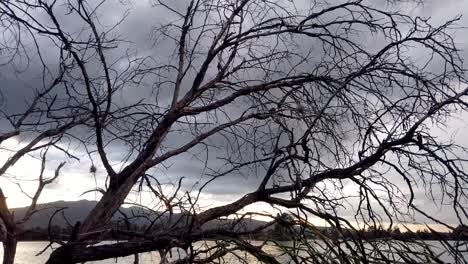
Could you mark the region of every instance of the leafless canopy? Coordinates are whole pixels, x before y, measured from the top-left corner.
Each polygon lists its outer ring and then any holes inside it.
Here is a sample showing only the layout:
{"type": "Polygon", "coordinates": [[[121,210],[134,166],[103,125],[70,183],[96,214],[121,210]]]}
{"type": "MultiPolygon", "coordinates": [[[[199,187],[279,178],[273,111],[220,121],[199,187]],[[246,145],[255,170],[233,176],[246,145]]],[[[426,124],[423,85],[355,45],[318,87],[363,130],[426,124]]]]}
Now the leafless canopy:
{"type": "MultiPolygon", "coordinates": [[[[98,170],[106,170],[106,185],[98,188],[102,195],[97,205],[77,229],[71,240],[53,252],[48,263],[79,263],[155,251],[163,255],[172,248],[182,248],[186,253],[177,263],[214,263],[231,260],[249,262],[249,257],[268,263],[321,263],[432,262],[439,258],[423,242],[407,245],[396,240],[363,241],[360,237],[345,238],[325,232],[314,225],[319,218],[341,234],[361,226],[391,226],[414,218],[454,228],[428,212],[420,204],[430,202],[447,206],[460,224],[468,222],[467,199],[466,149],[445,138],[435,137],[432,128],[442,125],[454,113],[466,110],[467,84],[461,58],[452,36],[458,17],[435,26],[429,19],[407,15],[400,9],[417,3],[365,1],[195,0],[188,1],[152,0],[150,9],[158,16],[147,35],[152,47],[145,50],[137,49],[141,44],[125,35],[126,20],[139,3],[105,0],[23,1],[5,0],[0,2],[0,18],[3,35],[1,50],[4,67],[23,66],[33,60],[42,65],[43,88],[36,87],[35,98],[22,115],[3,111],[3,119],[9,122],[11,130],[1,132],[0,141],[23,135],[31,138],[30,143],[18,152],[0,168],[0,175],[25,154],[49,147],[65,140],[77,142],[93,157],[98,170]],[[165,218],[170,220],[152,222],[144,232],[118,229],[110,225],[111,218],[125,202],[130,192],[144,192],[153,198],[152,206],[140,204],[148,219],[165,218]],[[257,185],[249,190],[238,190],[245,195],[222,206],[207,209],[200,206],[200,197],[213,185],[233,177],[252,179],[257,185]],[[198,183],[186,185],[184,178],[173,178],[173,189],[168,192],[159,175],[172,173],[169,165],[191,155],[205,167],[198,183]],[[261,202],[290,212],[290,218],[262,213],[272,221],[250,230],[237,227],[246,219],[261,214],[243,211],[244,207],[261,202]],[[288,228],[292,242],[286,246],[265,238],[263,243],[245,239],[281,223],[288,228]],[[111,232],[125,234],[133,239],[110,245],[96,244],[111,232]],[[219,228],[206,228],[206,224],[230,216],[219,228]],[[275,256],[266,249],[274,243],[282,256],[275,256]],[[117,160],[110,155],[116,148],[124,154],[117,160]],[[310,234],[319,239],[311,243],[310,234]]],[[[447,242],[443,244],[459,262],[465,261],[458,248],[447,242]]],[[[0,214],[4,223],[7,216],[0,214]]]]}

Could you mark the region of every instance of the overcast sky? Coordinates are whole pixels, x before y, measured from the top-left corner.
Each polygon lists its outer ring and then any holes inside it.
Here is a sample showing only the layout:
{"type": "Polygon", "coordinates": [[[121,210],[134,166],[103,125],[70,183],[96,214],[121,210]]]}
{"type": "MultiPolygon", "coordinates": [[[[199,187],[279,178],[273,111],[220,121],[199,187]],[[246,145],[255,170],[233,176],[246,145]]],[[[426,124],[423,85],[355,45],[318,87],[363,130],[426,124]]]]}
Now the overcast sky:
{"type": "MultiPolygon", "coordinates": [[[[105,175],[103,168],[99,166],[96,175],[90,173],[91,162],[85,153],[77,147],[74,151],[81,161],[68,160],[58,180],[47,188],[41,197],[39,202],[47,202],[59,200],[66,200],[95,199],[100,196],[94,193],[81,194],[91,189],[103,186],[105,175]]],[[[148,33],[155,22],[162,20],[167,21],[171,19],[167,13],[154,13],[154,9],[148,8],[148,1],[135,1],[127,19],[118,29],[119,33],[132,40],[134,47],[158,57],[164,57],[173,47],[161,45],[156,50],[148,40],[148,33]]],[[[463,57],[468,61],[468,29],[462,27],[468,26],[468,0],[450,0],[442,1],[424,1],[424,6],[420,6],[407,11],[412,15],[431,17],[434,24],[459,15],[463,16],[459,22],[460,30],[455,34],[455,39],[463,57]]],[[[27,206],[30,201],[28,197],[20,192],[19,188],[9,177],[21,180],[22,191],[32,195],[36,187],[36,181],[40,168],[40,162],[37,157],[27,156],[22,159],[0,179],[0,185],[8,198],[9,207],[27,206]]],[[[225,203],[231,201],[235,198],[255,189],[259,181],[257,177],[228,177],[214,182],[203,194],[201,198],[201,204],[206,207],[225,203]]],[[[35,70],[33,65],[19,78],[10,74],[8,70],[0,71],[0,83],[5,102],[5,107],[12,111],[22,108],[29,98],[31,89],[31,82],[37,81],[38,76],[33,74],[35,70]],[[30,79],[24,78],[30,72],[30,79]]],[[[187,188],[196,183],[204,173],[204,164],[197,159],[197,155],[187,154],[167,162],[171,170],[161,170],[158,177],[160,182],[164,183],[173,183],[175,178],[186,177],[185,184],[187,188]]],[[[468,147],[468,138],[466,134],[468,127],[468,113],[463,113],[452,118],[447,124],[447,128],[433,128],[433,134],[442,138],[453,137],[455,142],[468,147]]],[[[1,145],[3,149],[0,153],[0,161],[5,161],[12,152],[6,150],[13,150],[26,143],[28,139],[13,138],[1,145]]],[[[63,159],[63,154],[55,150],[52,151],[46,171],[46,175],[52,175],[55,168],[63,159]]],[[[117,167],[123,154],[118,145],[110,145],[109,150],[111,160],[117,167]]],[[[121,10],[109,8],[102,19],[103,23],[112,23],[118,16],[121,10]]],[[[132,90],[130,94],[137,98],[145,96],[146,90],[132,90]]],[[[258,206],[253,209],[269,210],[267,205],[258,206]]],[[[132,100],[131,96],[121,100],[132,100]]],[[[138,199],[146,199],[144,194],[138,199]]],[[[215,156],[212,162],[216,162],[215,156]]],[[[168,184],[167,189],[172,187],[168,184]]],[[[449,215],[446,220],[450,221],[449,215]]]]}

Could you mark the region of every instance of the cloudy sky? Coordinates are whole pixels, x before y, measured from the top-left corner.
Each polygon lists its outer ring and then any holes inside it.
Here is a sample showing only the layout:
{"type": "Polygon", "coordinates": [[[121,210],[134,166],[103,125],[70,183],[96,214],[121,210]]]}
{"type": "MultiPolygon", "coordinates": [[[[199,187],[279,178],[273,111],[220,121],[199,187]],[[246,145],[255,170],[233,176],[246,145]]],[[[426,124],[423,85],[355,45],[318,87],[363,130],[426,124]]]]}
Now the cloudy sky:
{"type": "MultiPolygon", "coordinates": [[[[60,177],[56,182],[48,186],[41,197],[39,202],[47,202],[59,200],[66,200],[95,199],[99,197],[96,192],[82,193],[104,185],[105,173],[103,168],[98,165],[96,174],[90,173],[91,161],[88,155],[77,145],[70,143],[69,147],[80,160],[68,159],[60,177]]],[[[148,41],[152,25],[161,21],[169,21],[173,18],[166,12],[156,12],[148,6],[150,1],[142,0],[133,2],[129,10],[128,16],[118,29],[119,34],[132,41],[132,47],[145,52],[154,57],[164,58],[167,53],[172,51],[173,47],[165,46],[163,41],[155,50],[153,41],[148,41]]],[[[0,177],[0,185],[8,198],[9,207],[19,207],[28,205],[30,201],[26,194],[32,195],[37,185],[36,180],[40,170],[41,163],[37,156],[26,156],[0,177]],[[21,183],[21,188],[15,183],[21,183]]],[[[460,28],[454,36],[463,57],[468,61],[468,29],[463,27],[468,26],[468,0],[456,0],[438,1],[425,1],[423,6],[411,7],[405,11],[414,16],[430,17],[435,25],[460,14],[462,17],[458,24],[460,28]]],[[[12,112],[20,112],[31,97],[31,84],[39,80],[37,73],[38,69],[31,65],[19,77],[12,74],[12,67],[6,65],[0,73],[0,83],[4,101],[2,107],[12,112]]],[[[166,164],[170,169],[158,171],[158,180],[167,187],[167,191],[171,190],[175,179],[185,176],[184,185],[188,189],[199,181],[201,176],[207,173],[204,169],[205,165],[199,157],[205,155],[200,149],[200,153],[194,152],[172,160],[166,164]]],[[[259,181],[257,177],[228,177],[216,181],[207,188],[201,197],[201,205],[207,207],[222,204],[231,201],[235,198],[255,189],[259,181]]],[[[468,138],[465,131],[468,127],[468,113],[461,113],[448,121],[446,127],[432,128],[433,135],[443,138],[451,137],[457,143],[468,147],[468,138]]],[[[28,138],[12,138],[1,144],[0,159],[2,163],[10,157],[14,151],[28,142],[28,138]]],[[[64,160],[62,153],[51,149],[45,174],[51,176],[58,164],[64,160]]],[[[102,19],[103,24],[111,24],[118,20],[124,10],[108,7],[102,19]]],[[[119,145],[112,145],[108,147],[111,161],[116,168],[124,164],[118,164],[125,153],[121,153],[119,145]]],[[[129,100],[146,96],[147,90],[131,90],[130,96],[120,100],[129,100]]],[[[142,199],[145,204],[145,199],[149,199],[144,193],[138,197],[130,196],[129,200],[142,199]]],[[[251,210],[270,210],[267,205],[257,205],[251,210]]],[[[52,63],[55,55],[49,54],[50,58],[45,59],[52,63]]],[[[214,154],[210,162],[218,162],[214,154]]],[[[70,29],[80,26],[69,23],[70,29]]],[[[449,215],[446,220],[450,221],[449,215]]]]}

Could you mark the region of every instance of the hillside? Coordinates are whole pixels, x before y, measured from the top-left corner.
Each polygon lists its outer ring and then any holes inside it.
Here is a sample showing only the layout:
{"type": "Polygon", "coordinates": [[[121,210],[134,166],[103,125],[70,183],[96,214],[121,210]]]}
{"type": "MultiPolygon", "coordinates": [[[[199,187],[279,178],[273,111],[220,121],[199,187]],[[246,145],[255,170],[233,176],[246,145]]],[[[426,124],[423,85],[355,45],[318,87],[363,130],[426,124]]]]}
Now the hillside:
{"type": "MultiPolygon", "coordinates": [[[[50,220],[52,225],[63,227],[63,228],[74,224],[78,221],[83,221],[96,204],[96,201],[81,200],[79,201],[59,201],[48,203],[40,204],[36,207],[40,210],[33,215],[29,221],[25,225],[25,229],[30,229],[39,228],[43,229],[48,227],[50,220]],[[51,221],[51,218],[58,209],[63,209],[58,214],[57,212],[51,221]]],[[[147,210],[137,207],[123,207],[119,210],[125,214],[126,214],[132,224],[139,226],[146,226],[150,225],[151,221],[156,219],[160,213],[147,210]]],[[[243,220],[240,225],[250,229],[265,224],[265,222],[256,220],[243,220]]],[[[226,224],[227,220],[215,220],[205,224],[202,228],[216,228],[226,224]]],[[[171,222],[181,225],[185,223],[187,219],[186,215],[180,214],[174,214],[172,218],[171,222]]],[[[12,209],[16,219],[22,218],[26,212],[27,208],[23,207],[24,208],[16,208],[12,209]]],[[[123,217],[121,213],[117,212],[113,217],[113,221],[123,221],[123,217]]],[[[163,221],[168,221],[167,214],[156,221],[156,223],[160,223],[163,221]]]]}

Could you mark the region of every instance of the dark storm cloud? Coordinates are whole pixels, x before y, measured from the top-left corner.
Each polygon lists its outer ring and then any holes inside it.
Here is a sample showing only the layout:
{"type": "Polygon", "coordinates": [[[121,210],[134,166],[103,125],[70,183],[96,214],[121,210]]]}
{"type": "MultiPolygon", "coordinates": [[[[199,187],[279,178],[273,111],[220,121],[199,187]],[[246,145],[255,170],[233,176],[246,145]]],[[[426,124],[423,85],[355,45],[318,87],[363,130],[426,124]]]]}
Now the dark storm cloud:
{"type": "MultiPolygon", "coordinates": [[[[175,51],[171,41],[161,38],[156,39],[153,26],[174,20],[174,16],[161,8],[150,8],[150,2],[144,1],[136,1],[130,5],[121,6],[110,3],[101,9],[99,16],[103,26],[110,26],[121,18],[123,13],[128,9],[128,16],[122,24],[117,27],[113,33],[116,37],[121,36],[132,43],[122,43],[120,49],[110,50],[106,53],[110,61],[117,61],[126,51],[135,56],[153,56],[155,64],[169,62],[175,57],[169,56],[175,51]]],[[[229,140],[224,137],[216,136],[208,140],[214,147],[210,148],[208,157],[203,147],[194,148],[185,154],[171,159],[165,162],[166,168],[160,168],[150,171],[165,181],[175,183],[181,176],[187,179],[183,181],[185,189],[190,189],[194,186],[199,186],[209,178],[204,177],[210,170],[206,166],[215,171],[228,169],[220,158],[225,157],[227,153],[226,144],[229,140]]],[[[35,57],[27,70],[19,75],[14,75],[14,69],[10,67],[4,69],[0,74],[0,83],[5,103],[3,107],[9,112],[21,112],[26,108],[31,97],[34,88],[31,84],[41,84],[41,75],[42,67],[35,57]]],[[[222,194],[239,195],[255,189],[261,179],[262,170],[257,175],[247,170],[234,175],[220,178],[214,181],[205,191],[212,194],[222,194]]],[[[436,21],[442,21],[461,13],[466,13],[459,25],[468,24],[468,1],[453,1],[449,3],[438,1],[426,2],[423,6],[416,7],[410,12],[424,16],[431,16],[436,21]]],[[[150,78],[145,80],[145,85],[134,87],[124,88],[121,93],[117,94],[115,103],[119,105],[127,105],[142,99],[154,102],[154,96],[151,85],[155,81],[150,78]]],[[[75,153],[80,153],[81,161],[72,163],[65,171],[73,171],[82,175],[84,181],[92,180],[89,173],[90,162],[80,149],[75,149],[75,153]]],[[[112,164],[118,164],[129,152],[119,143],[113,143],[106,147],[112,164]]],[[[169,148],[183,144],[191,139],[188,133],[173,132],[169,134],[165,145],[169,148]]],[[[468,34],[457,33],[456,38],[459,47],[465,49],[461,54],[468,59],[468,34]]],[[[42,49],[44,57],[48,59],[47,63],[52,67],[57,56],[57,51],[51,48],[42,49]]],[[[245,160],[251,159],[254,153],[260,151],[247,146],[242,150],[245,160]]],[[[63,19],[69,29],[79,28],[81,24],[72,19],[63,19]]],[[[171,90],[167,87],[161,91],[161,102],[168,101],[171,90]]],[[[105,176],[96,156],[93,156],[99,168],[98,178],[102,181],[105,176]]],[[[370,37],[362,41],[376,47],[380,44],[370,37]]],[[[56,190],[64,186],[65,178],[55,185],[48,187],[56,190]]],[[[183,12],[187,3],[183,1],[175,1],[179,9],[183,12]]],[[[304,47],[313,46],[312,43],[305,43],[304,47]]],[[[231,109],[233,117],[237,114],[231,109]]],[[[54,160],[61,160],[58,155],[54,160]]]]}

